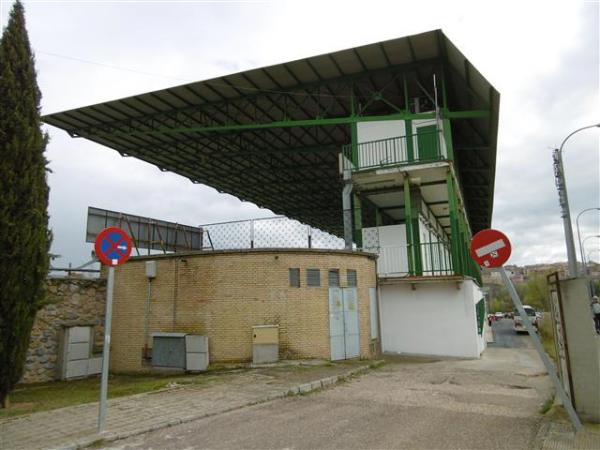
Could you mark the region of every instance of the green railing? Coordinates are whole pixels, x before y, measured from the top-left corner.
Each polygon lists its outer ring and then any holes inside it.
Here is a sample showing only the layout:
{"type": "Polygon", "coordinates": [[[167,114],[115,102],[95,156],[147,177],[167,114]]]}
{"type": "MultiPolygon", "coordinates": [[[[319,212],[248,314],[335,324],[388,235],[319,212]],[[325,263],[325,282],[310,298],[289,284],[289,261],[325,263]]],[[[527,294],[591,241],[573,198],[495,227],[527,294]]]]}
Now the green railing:
{"type": "Polygon", "coordinates": [[[431,130],[405,136],[396,137],[353,144],[344,145],[342,149],[345,170],[357,171],[383,167],[411,164],[417,162],[426,162],[446,159],[446,151],[441,130],[431,130]]]}
{"type": "Polygon", "coordinates": [[[486,313],[485,309],[485,303],[484,298],[480,299],[476,305],[477,326],[478,330],[478,334],[481,335],[483,334],[483,329],[485,318],[486,313]]]}
{"type": "Polygon", "coordinates": [[[450,242],[444,241],[437,242],[368,248],[362,250],[378,253],[378,272],[379,276],[420,277],[427,277],[461,275],[470,277],[481,283],[481,277],[479,267],[470,257],[467,250],[461,252],[464,257],[458,258],[459,264],[455,267],[452,256],[454,247],[450,242]]]}

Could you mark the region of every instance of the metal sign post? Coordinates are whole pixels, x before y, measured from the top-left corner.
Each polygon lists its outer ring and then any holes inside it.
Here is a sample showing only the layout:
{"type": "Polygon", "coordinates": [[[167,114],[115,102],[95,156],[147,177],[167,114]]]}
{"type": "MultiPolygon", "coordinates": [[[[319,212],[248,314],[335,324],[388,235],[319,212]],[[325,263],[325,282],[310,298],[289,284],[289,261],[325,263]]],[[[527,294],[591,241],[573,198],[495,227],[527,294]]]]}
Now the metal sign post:
{"type": "Polygon", "coordinates": [[[494,269],[500,273],[513,302],[527,330],[542,361],[567,412],[576,431],[582,430],[582,424],[573,407],[570,399],[565,392],[563,384],[559,380],[556,369],[554,365],[544,350],[538,335],[524,309],[519,296],[503,265],[509,258],[511,251],[511,247],[510,242],[504,234],[496,230],[489,229],[478,232],[472,239],[470,250],[472,258],[480,265],[490,269],[494,269]]]}
{"type": "Polygon", "coordinates": [[[114,266],[125,263],[129,258],[132,248],[132,242],[128,234],[119,228],[113,227],[109,227],[101,231],[98,235],[95,241],[95,247],[96,255],[103,264],[108,265],[107,296],[106,305],[102,369],[98,423],[98,433],[102,433],[106,428],[109,363],[111,334],[112,308],[114,285],[114,266]]]}
{"type": "Polygon", "coordinates": [[[519,296],[512,282],[505,271],[504,266],[498,269],[513,301],[513,303],[517,309],[538,353],[540,356],[553,383],[556,391],[560,398],[565,408],[576,431],[580,431],[582,427],[581,421],[573,407],[570,399],[567,395],[561,382],[558,377],[556,369],[554,365],[544,350],[542,344],[536,331],[531,323],[527,314],[524,309],[519,296]]]}
{"type": "Polygon", "coordinates": [[[102,433],[105,429],[107,413],[107,400],[108,386],[109,364],[111,331],[112,308],[114,284],[114,266],[108,267],[107,295],[105,319],[105,328],[102,365],[101,385],[99,411],[98,422],[98,433],[102,433]]]}

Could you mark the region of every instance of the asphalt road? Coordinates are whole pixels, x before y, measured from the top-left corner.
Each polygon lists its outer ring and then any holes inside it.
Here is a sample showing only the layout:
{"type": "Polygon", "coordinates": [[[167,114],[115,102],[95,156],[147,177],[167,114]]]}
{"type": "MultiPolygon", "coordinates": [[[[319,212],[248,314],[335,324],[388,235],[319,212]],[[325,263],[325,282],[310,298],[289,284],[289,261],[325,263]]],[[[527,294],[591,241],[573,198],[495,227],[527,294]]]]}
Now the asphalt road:
{"type": "Polygon", "coordinates": [[[494,343],[487,344],[491,347],[514,348],[534,348],[528,333],[517,334],[513,329],[513,319],[504,318],[492,323],[492,329],[494,336],[494,343]]]}
{"type": "Polygon", "coordinates": [[[551,386],[534,351],[526,349],[489,348],[480,360],[420,360],[400,359],[390,360],[386,365],[361,377],[315,393],[287,398],[230,412],[111,443],[109,448],[122,450],[135,449],[259,449],[274,448],[297,449],[337,449],[396,448],[425,449],[518,449],[531,447],[539,426],[541,405],[550,396],[551,386]]]}

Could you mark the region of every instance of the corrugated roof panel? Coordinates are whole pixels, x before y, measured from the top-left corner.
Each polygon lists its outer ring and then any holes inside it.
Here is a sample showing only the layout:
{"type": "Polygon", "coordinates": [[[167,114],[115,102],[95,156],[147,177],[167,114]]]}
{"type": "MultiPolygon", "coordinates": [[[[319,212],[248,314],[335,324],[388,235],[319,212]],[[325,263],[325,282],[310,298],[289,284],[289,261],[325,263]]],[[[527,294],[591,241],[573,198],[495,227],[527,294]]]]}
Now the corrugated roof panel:
{"type": "Polygon", "coordinates": [[[261,89],[272,91],[270,90],[277,90],[277,86],[272,79],[270,79],[264,71],[260,70],[252,70],[245,74],[249,81],[257,86],[261,89]]]}
{"type": "Polygon", "coordinates": [[[384,68],[387,66],[387,61],[379,46],[371,46],[367,47],[363,47],[357,48],[356,52],[361,59],[365,65],[369,70],[376,70],[384,68]]]}
{"type": "Polygon", "coordinates": [[[346,75],[358,73],[363,70],[361,66],[360,62],[357,58],[353,50],[343,50],[345,51],[337,52],[331,55],[342,71],[346,75]]]}
{"type": "Polygon", "coordinates": [[[313,71],[307,63],[306,60],[299,60],[286,64],[287,68],[292,71],[296,78],[302,83],[311,83],[319,81],[313,71]]]}
{"type": "MultiPolygon", "coordinates": [[[[350,114],[348,75],[352,75],[362,93],[388,83],[390,76],[379,70],[412,62],[429,73],[432,59],[444,57],[451,69],[446,72],[451,111],[478,109],[482,101],[472,101],[473,93],[484,99],[493,98],[490,118],[457,120],[453,125],[459,162],[469,167],[481,167],[482,161],[490,165],[485,177],[466,177],[473,184],[465,187],[465,198],[488,196],[487,214],[475,210],[469,213],[470,220],[481,228],[489,218],[492,208],[499,95],[439,29],[424,34],[387,41],[253,70],[45,116],[45,122],[157,165],[257,204],[317,226],[327,226],[330,231],[341,233],[340,185],[336,158],[331,158],[331,151],[314,152],[321,146],[336,148],[348,142],[350,132],[347,125],[271,128],[262,127],[270,120],[332,118],[350,114]],[[256,120],[261,127],[229,129],[221,133],[165,132],[165,128],[178,126],[245,125],[256,120]],[[319,80],[325,80],[321,96],[300,96],[304,84],[319,86],[319,80]],[[310,176],[294,177],[298,182],[290,182],[289,168],[296,165],[307,167],[311,165],[310,176]],[[470,153],[458,148],[482,145],[483,140],[490,143],[489,148],[470,153]],[[134,134],[110,133],[111,125],[117,129],[133,127],[134,134]],[[146,134],[149,126],[162,128],[162,134],[146,134]],[[277,167],[287,168],[278,172],[277,167]]],[[[400,101],[404,95],[401,83],[396,82],[386,93],[392,101],[400,101]]],[[[371,114],[394,113],[380,102],[371,114]]]]}
{"type": "Polygon", "coordinates": [[[435,33],[424,33],[412,36],[409,38],[413,48],[415,55],[418,60],[431,59],[439,57],[437,37],[435,33]]]}
{"type": "Polygon", "coordinates": [[[382,45],[386,52],[389,58],[392,65],[399,65],[414,62],[409,48],[408,41],[406,38],[396,40],[392,41],[383,42],[382,45]]]}
{"type": "Polygon", "coordinates": [[[272,66],[263,69],[272,77],[272,78],[276,80],[281,87],[286,88],[298,85],[288,70],[282,65],[272,66]]]}
{"type": "Polygon", "coordinates": [[[341,75],[339,71],[333,62],[327,55],[309,58],[308,59],[312,66],[317,71],[319,76],[324,79],[328,79],[337,77],[341,75]]]}

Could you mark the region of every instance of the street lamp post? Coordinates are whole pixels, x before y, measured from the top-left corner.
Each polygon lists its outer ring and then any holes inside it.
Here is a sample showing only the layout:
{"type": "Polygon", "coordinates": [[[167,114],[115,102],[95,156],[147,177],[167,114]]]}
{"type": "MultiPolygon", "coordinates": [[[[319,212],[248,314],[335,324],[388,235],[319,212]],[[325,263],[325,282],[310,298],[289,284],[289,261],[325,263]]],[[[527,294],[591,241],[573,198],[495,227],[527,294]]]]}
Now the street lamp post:
{"type": "MultiPolygon", "coordinates": [[[[582,244],[582,252],[585,248],[585,241],[586,241],[591,238],[600,238],[600,235],[592,235],[583,239],[582,244]]],[[[583,257],[584,253],[582,253],[583,274],[583,275],[587,275],[586,265],[587,261],[585,257],[584,256],[583,257]]]]}
{"type": "Polygon", "coordinates": [[[559,196],[559,203],[561,207],[561,214],[563,221],[567,251],[569,277],[577,277],[577,261],[574,243],[572,226],[569,207],[566,184],[563,167],[562,154],[563,146],[570,137],[579,132],[589,128],[600,127],[600,123],[580,128],[574,131],[565,138],[561,144],[560,148],[554,150],[553,155],[555,180],[559,196]]]}
{"type": "MultiPolygon", "coordinates": [[[[580,253],[582,261],[582,270],[584,276],[586,272],[585,263],[585,255],[581,238],[579,223],[579,219],[582,214],[588,211],[591,211],[596,210],[600,211],[600,207],[596,207],[592,208],[588,208],[581,211],[578,215],[576,219],[576,224],[578,236],[578,240],[580,249],[580,253]]],[[[587,238],[583,240],[585,241],[587,238]]]]}

